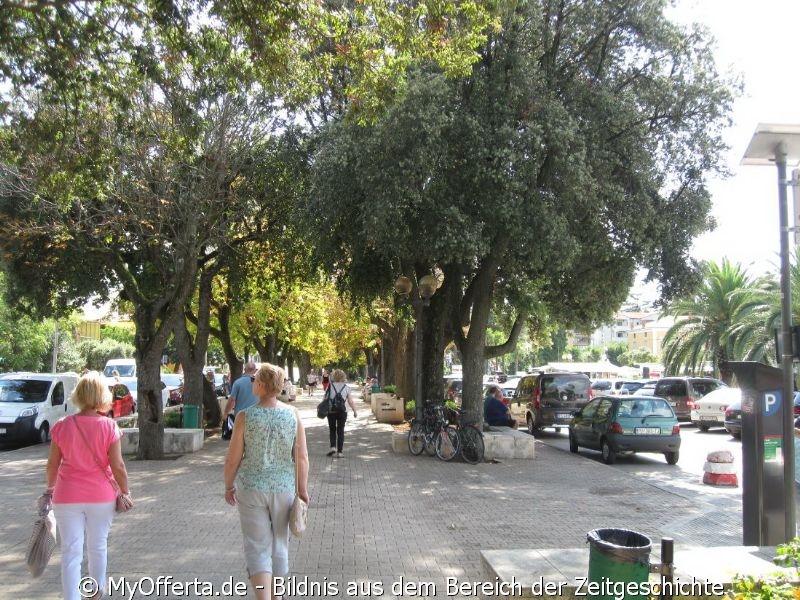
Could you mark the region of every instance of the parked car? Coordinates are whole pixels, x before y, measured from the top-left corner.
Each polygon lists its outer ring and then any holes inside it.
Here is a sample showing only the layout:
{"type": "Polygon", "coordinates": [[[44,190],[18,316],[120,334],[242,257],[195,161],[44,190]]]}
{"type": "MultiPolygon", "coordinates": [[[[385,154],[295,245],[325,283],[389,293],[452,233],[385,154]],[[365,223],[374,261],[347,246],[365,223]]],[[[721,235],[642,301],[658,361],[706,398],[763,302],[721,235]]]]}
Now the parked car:
{"type": "Polygon", "coordinates": [[[593,396],[590,379],[585,374],[566,372],[553,372],[536,374],[523,376],[517,386],[516,392],[510,406],[513,417],[526,423],[528,431],[532,434],[545,427],[554,427],[557,432],[563,427],[567,427],[571,421],[573,411],[583,407],[593,396]]]}
{"type": "Polygon", "coordinates": [[[171,373],[169,374],[165,373],[161,375],[161,380],[167,393],[167,406],[174,406],[182,404],[183,386],[183,375],[171,373]]]}
{"type": "Polygon", "coordinates": [[[666,399],[672,407],[676,415],[680,421],[691,421],[691,410],[695,408],[696,402],[707,394],[727,385],[723,382],[714,378],[696,377],[666,377],[660,379],[656,385],[654,395],[666,399]]]}
{"type": "Polygon", "coordinates": [[[611,390],[613,385],[612,380],[608,379],[597,379],[591,382],[591,388],[595,395],[599,395],[607,393],[611,390]]]}
{"type": "Polygon", "coordinates": [[[665,399],[657,397],[636,397],[602,396],[593,400],[576,413],[569,426],[569,443],[571,452],[576,453],[580,447],[599,450],[605,464],[614,464],[619,453],[632,452],[663,453],[668,464],[673,465],[678,462],[681,441],[679,423],[670,405],[665,399]]]}
{"type": "Polygon", "coordinates": [[[615,395],[625,396],[626,395],[632,395],[639,389],[645,385],[644,381],[635,380],[631,381],[623,381],[617,390],[615,395]]]}
{"type": "Polygon", "coordinates": [[[722,387],[707,394],[695,402],[695,407],[691,412],[691,421],[703,432],[707,431],[712,427],[724,427],[726,410],[730,404],[737,401],[741,402],[741,390],[738,388],[722,387]]]}
{"type": "Polygon", "coordinates": [[[109,386],[112,396],[112,405],[110,410],[106,413],[108,417],[115,418],[129,415],[136,412],[136,407],[134,395],[131,391],[128,386],[122,383],[116,383],[109,386]]]}
{"type": "Polygon", "coordinates": [[[741,439],[742,422],[741,421],[741,400],[739,400],[731,403],[725,412],[724,422],[724,426],[727,432],[737,439],[741,439]]]}
{"type": "Polygon", "coordinates": [[[38,441],[43,443],[49,441],[51,426],[63,416],[76,413],[77,409],[71,402],[70,397],[78,381],[78,375],[74,373],[46,374],[26,372],[0,374],[0,442],[23,441],[38,441]]]}
{"type": "Polygon", "coordinates": [[[645,383],[631,394],[633,396],[652,396],[656,394],[654,394],[655,388],[657,381],[653,380],[645,383]]]}

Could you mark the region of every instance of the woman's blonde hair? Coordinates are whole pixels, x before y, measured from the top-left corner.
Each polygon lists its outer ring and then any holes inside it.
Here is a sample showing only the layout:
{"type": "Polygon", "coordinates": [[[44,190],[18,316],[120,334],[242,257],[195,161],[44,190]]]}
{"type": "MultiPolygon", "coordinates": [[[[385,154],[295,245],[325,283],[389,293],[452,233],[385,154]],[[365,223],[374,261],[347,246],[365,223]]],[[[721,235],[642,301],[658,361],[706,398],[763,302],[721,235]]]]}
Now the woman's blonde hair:
{"type": "Polygon", "coordinates": [[[336,369],[332,371],[331,376],[332,381],[339,383],[346,381],[346,376],[345,372],[341,369],[336,369]]]}
{"type": "Polygon", "coordinates": [[[92,409],[102,413],[106,412],[110,409],[112,401],[111,393],[102,376],[96,371],[90,371],[79,378],[75,388],[72,393],[70,398],[74,406],[80,410],[92,409]]]}
{"type": "Polygon", "coordinates": [[[255,379],[263,386],[265,394],[269,397],[278,394],[283,388],[285,376],[284,370],[278,366],[267,363],[263,363],[254,375],[255,379]]]}

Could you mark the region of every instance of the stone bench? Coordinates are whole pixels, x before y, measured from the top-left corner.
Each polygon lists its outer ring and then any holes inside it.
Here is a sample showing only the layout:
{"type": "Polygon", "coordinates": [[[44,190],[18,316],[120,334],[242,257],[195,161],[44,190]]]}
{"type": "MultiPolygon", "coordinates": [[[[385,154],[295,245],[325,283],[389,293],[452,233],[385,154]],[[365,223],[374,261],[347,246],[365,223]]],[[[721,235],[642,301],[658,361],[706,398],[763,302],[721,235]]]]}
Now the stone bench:
{"type": "MultiPolygon", "coordinates": [[[[191,429],[165,428],[163,440],[163,449],[165,454],[184,454],[198,451],[203,448],[204,440],[204,429],[191,429]]],[[[122,451],[124,455],[136,454],[138,450],[139,436],[139,428],[121,428],[123,435],[121,439],[122,451]]]]}
{"type": "MultiPolygon", "coordinates": [[[[557,549],[481,550],[481,574],[484,581],[505,583],[504,593],[490,598],[542,598],[566,600],[572,598],[584,600],[588,597],[583,586],[588,573],[590,549],[588,544],[582,548],[557,549]]],[[[723,595],[715,592],[721,589],[728,590],[734,576],[739,573],[757,577],[770,575],[782,570],[793,576],[793,571],[777,567],[771,560],[775,551],[774,547],[751,547],[741,546],[680,549],[676,546],[674,555],[675,583],[684,587],[674,598],[719,598],[723,595]]],[[[659,546],[654,540],[649,563],[659,563],[659,546]]],[[[660,574],[650,574],[650,583],[660,581],[660,574]]]]}
{"type": "MultiPolygon", "coordinates": [[[[483,433],[485,451],[484,455],[486,460],[499,459],[534,459],[535,438],[522,431],[516,430],[509,427],[491,427],[483,433]]],[[[407,440],[408,432],[392,431],[391,443],[394,452],[403,453],[409,453],[407,440]]]]}

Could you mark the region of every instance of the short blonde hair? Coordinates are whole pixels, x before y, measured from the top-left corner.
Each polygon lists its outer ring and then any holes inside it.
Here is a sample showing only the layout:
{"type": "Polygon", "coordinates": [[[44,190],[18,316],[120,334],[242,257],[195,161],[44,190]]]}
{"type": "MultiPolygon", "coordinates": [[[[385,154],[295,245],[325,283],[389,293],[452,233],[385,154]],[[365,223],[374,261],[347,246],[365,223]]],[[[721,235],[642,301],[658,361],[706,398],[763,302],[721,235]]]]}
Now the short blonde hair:
{"type": "Polygon", "coordinates": [[[110,409],[112,402],[112,398],[111,393],[102,376],[96,371],[89,371],[79,379],[75,388],[72,393],[70,398],[73,404],[80,410],[93,409],[102,413],[106,412],[110,409]]]}
{"type": "Polygon", "coordinates": [[[345,372],[341,369],[336,369],[332,371],[331,376],[332,381],[339,383],[346,381],[346,376],[345,372]]]}
{"type": "Polygon", "coordinates": [[[256,380],[262,385],[267,396],[277,395],[283,389],[285,376],[284,370],[278,366],[267,363],[263,363],[254,376],[256,380]]]}

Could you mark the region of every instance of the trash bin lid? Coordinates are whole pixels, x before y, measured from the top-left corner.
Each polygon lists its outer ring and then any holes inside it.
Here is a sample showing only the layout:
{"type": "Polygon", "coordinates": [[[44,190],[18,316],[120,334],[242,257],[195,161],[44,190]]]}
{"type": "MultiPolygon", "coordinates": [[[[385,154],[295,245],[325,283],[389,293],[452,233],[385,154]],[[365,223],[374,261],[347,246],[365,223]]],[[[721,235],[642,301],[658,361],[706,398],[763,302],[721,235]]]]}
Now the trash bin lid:
{"type": "Polygon", "coordinates": [[[645,535],[631,530],[618,528],[605,528],[593,530],[587,533],[587,541],[592,547],[605,554],[627,562],[648,561],[651,548],[651,539],[645,535]]]}

